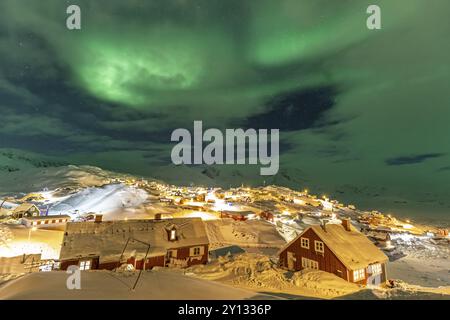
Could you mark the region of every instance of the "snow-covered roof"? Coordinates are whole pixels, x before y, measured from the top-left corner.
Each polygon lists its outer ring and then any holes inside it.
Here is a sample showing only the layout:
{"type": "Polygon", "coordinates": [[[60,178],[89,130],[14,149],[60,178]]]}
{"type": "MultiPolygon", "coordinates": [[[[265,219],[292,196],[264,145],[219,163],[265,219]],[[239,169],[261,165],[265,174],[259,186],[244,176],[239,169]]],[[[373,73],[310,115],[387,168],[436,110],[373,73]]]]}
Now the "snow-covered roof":
{"type": "Polygon", "coordinates": [[[310,226],[314,231],[345,266],[351,270],[354,270],[367,267],[368,265],[379,262],[384,262],[388,260],[388,257],[379,249],[364,235],[351,226],[351,231],[345,230],[343,226],[338,224],[326,224],[325,229],[321,226],[310,226]]]}
{"type": "Polygon", "coordinates": [[[26,212],[32,208],[32,207],[36,207],[34,208],[38,209],[37,206],[31,203],[23,203],[19,205],[19,206],[14,209],[14,213],[21,212],[26,212]]]}
{"type": "MultiPolygon", "coordinates": [[[[164,255],[168,249],[208,244],[209,242],[203,222],[200,218],[173,218],[175,219],[148,220],[107,221],[99,222],[71,222],[67,223],[60,255],[60,260],[72,259],[92,255],[100,255],[100,263],[107,261],[117,261],[128,239],[131,238],[150,244],[149,256],[164,255]],[[177,231],[177,240],[173,241],[169,240],[169,231],[175,227],[177,231]]],[[[130,240],[127,247],[124,257],[133,255],[137,257],[144,257],[148,247],[142,243],[130,240]]]]}
{"type": "Polygon", "coordinates": [[[47,216],[41,216],[25,217],[21,219],[33,221],[45,220],[49,220],[66,219],[71,219],[71,216],[67,215],[51,215],[47,216]]]}

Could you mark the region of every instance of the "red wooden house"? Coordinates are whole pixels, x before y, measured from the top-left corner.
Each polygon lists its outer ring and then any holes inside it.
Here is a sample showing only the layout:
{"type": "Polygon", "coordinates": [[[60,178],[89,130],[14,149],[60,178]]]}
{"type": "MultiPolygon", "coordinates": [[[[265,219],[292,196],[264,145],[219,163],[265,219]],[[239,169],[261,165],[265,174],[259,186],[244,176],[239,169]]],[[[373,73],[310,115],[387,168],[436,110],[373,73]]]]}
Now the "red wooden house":
{"type": "Polygon", "coordinates": [[[255,214],[251,211],[227,211],[225,210],[220,212],[220,217],[223,218],[229,218],[233,219],[237,221],[244,221],[248,220],[249,216],[251,216],[255,214]]]}
{"type": "Polygon", "coordinates": [[[320,226],[311,226],[280,250],[279,255],[279,262],[280,266],[293,271],[297,271],[307,268],[316,269],[332,273],[350,282],[366,285],[378,285],[386,281],[386,263],[388,259],[386,255],[379,249],[365,236],[354,228],[351,224],[349,220],[343,220],[343,224],[324,224],[320,226]]]}
{"type": "Polygon", "coordinates": [[[268,211],[262,211],[259,215],[262,219],[272,222],[274,222],[274,217],[273,213],[272,213],[268,211]]]}
{"type": "Polygon", "coordinates": [[[185,267],[197,264],[206,264],[208,260],[208,252],[209,242],[203,222],[200,218],[178,218],[174,219],[157,219],[141,220],[73,222],[67,223],[60,255],[60,268],[65,271],[69,265],[78,265],[82,270],[93,269],[114,269],[124,264],[131,264],[137,269],[150,269],[156,266],[165,267],[176,266],[185,267]]]}

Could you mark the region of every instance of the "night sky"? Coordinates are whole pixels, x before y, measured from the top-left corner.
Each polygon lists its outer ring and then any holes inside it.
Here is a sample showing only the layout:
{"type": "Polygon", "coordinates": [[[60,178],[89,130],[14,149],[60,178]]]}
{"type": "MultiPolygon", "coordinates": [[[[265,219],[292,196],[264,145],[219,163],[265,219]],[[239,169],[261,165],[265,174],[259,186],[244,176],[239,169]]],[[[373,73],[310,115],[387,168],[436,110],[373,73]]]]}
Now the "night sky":
{"type": "Polygon", "coordinates": [[[281,141],[280,173],[295,181],[298,171],[304,174],[305,182],[298,187],[311,187],[332,196],[369,207],[446,218],[450,216],[450,30],[450,1],[444,0],[404,0],[391,1],[333,0],[211,0],[45,1],[1,0],[0,5],[0,147],[52,157],[68,163],[97,165],[103,168],[151,177],[169,171],[171,147],[170,134],[176,128],[192,128],[194,120],[203,120],[204,127],[229,128],[280,128],[281,141]],[[66,28],[66,9],[69,4],[78,4],[82,11],[82,30],[71,31],[66,28]],[[382,30],[366,29],[366,9],[369,4],[379,4],[382,11],[382,30]]]}

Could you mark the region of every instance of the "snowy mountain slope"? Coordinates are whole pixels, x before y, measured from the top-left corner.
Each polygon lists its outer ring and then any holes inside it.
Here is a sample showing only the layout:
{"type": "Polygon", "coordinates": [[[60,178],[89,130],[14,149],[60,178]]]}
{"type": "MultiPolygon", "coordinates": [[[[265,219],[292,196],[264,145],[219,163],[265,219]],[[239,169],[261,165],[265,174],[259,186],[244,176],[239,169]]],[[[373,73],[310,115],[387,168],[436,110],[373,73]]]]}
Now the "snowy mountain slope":
{"type": "Polygon", "coordinates": [[[295,188],[300,188],[310,181],[307,175],[302,171],[295,168],[281,168],[276,176],[260,176],[259,171],[260,167],[257,165],[253,166],[245,165],[199,166],[189,166],[183,165],[177,166],[173,165],[156,167],[153,174],[154,178],[160,179],[168,183],[179,185],[188,185],[192,184],[208,186],[218,186],[226,188],[241,186],[242,184],[250,186],[258,186],[274,184],[295,188]]]}
{"type": "Polygon", "coordinates": [[[0,195],[10,195],[16,193],[24,193],[41,191],[45,189],[53,190],[66,188],[71,189],[100,186],[110,183],[114,179],[120,178],[125,179],[132,176],[129,175],[112,172],[91,166],[76,166],[56,161],[50,157],[43,157],[36,154],[19,151],[12,149],[0,149],[0,195]]]}
{"type": "Polygon", "coordinates": [[[76,209],[81,214],[90,212],[101,213],[103,214],[131,207],[136,207],[144,203],[148,195],[144,190],[121,184],[112,184],[101,187],[91,187],[83,189],[81,191],[69,196],[61,201],[53,205],[49,209],[49,215],[68,214],[74,214],[76,209]]]}

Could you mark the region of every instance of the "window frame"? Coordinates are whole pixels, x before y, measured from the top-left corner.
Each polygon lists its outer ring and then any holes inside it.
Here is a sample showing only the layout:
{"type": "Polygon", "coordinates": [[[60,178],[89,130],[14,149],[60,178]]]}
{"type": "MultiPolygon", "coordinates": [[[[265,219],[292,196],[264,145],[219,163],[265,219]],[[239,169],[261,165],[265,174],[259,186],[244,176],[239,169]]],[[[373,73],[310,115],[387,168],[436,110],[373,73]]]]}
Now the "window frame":
{"type": "Polygon", "coordinates": [[[300,240],[301,248],[308,249],[310,249],[310,243],[309,238],[301,237],[300,240]]]}
{"type": "Polygon", "coordinates": [[[176,241],[177,239],[177,230],[174,228],[170,230],[169,233],[169,241],[176,241]]]}
{"type": "Polygon", "coordinates": [[[371,274],[374,275],[382,274],[382,268],[381,263],[374,263],[376,264],[372,264],[370,267],[371,274]]]}
{"type": "Polygon", "coordinates": [[[353,282],[358,282],[364,280],[366,276],[365,273],[365,268],[360,268],[362,269],[353,270],[353,282]]]}
{"type": "Polygon", "coordinates": [[[203,246],[194,246],[189,248],[189,256],[192,257],[198,257],[203,256],[205,251],[203,246]]]}
{"type": "Polygon", "coordinates": [[[322,241],[315,240],[314,243],[314,247],[316,252],[323,253],[324,253],[325,249],[324,248],[324,242],[322,241]],[[320,249],[320,250],[318,249],[319,247],[320,249]]]}
{"type": "Polygon", "coordinates": [[[83,260],[81,261],[80,262],[79,267],[80,271],[92,270],[91,269],[91,260],[83,260]]]}
{"type": "Polygon", "coordinates": [[[317,261],[303,257],[302,256],[301,262],[302,268],[312,269],[315,270],[319,270],[319,265],[318,261],[317,261]]]}

